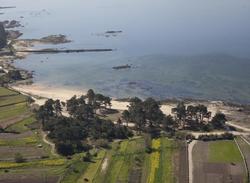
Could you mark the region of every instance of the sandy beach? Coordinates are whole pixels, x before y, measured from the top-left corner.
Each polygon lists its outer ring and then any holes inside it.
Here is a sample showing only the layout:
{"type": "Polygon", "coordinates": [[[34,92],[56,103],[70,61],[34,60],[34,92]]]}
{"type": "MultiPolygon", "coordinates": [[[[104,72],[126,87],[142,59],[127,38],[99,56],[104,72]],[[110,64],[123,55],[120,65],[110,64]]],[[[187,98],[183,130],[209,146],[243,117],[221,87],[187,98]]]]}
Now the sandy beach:
{"type": "MultiPolygon", "coordinates": [[[[20,92],[26,95],[34,96],[32,97],[35,99],[35,103],[39,105],[43,105],[46,100],[50,98],[54,99],[54,100],[58,99],[62,101],[65,101],[69,99],[73,96],[75,95],[78,96],[85,95],[86,93],[87,92],[78,90],[55,87],[41,85],[35,84],[31,84],[33,85],[22,85],[12,86],[11,88],[20,92]]],[[[125,110],[129,104],[128,102],[124,102],[113,100],[112,101],[112,108],[119,110],[125,110]]]]}
{"type": "MultiPolygon", "coordinates": [[[[36,84],[26,85],[20,85],[12,86],[13,89],[18,91],[26,95],[30,95],[31,96],[35,99],[35,103],[39,105],[43,105],[46,100],[50,98],[54,99],[54,100],[58,99],[65,102],[73,96],[75,95],[78,96],[85,95],[86,91],[74,89],[65,88],[61,88],[56,86],[47,86],[34,83],[36,84]]],[[[211,111],[213,117],[217,112],[221,111],[226,114],[230,114],[230,112],[227,108],[222,102],[218,101],[210,101],[212,102],[206,101],[208,102],[192,102],[188,104],[191,105],[203,104],[207,106],[209,111],[211,111]]],[[[113,98],[112,103],[111,101],[112,107],[113,109],[122,110],[126,110],[128,105],[129,105],[129,102],[122,101],[118,101],[113,98]]],[[[176,106],[176,103],[172,102],[168,103],[166,103],[160,106],[163,113],[167,115],[171,114],[171,110],[176,106]]]]}

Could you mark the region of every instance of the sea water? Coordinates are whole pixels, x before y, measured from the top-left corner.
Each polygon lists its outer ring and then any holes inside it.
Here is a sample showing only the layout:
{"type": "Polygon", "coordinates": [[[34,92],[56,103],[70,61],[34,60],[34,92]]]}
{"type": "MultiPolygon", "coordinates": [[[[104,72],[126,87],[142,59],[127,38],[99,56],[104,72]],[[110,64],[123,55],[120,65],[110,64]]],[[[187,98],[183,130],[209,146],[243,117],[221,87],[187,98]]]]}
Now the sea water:
{"type": "Polygon", "coordinates": [[[184,97],[217,100],[225,100],[246,103],[250,103],[250,25],[249,21],[250,13],[250,0],[192,0],[188,1],[182,0],[62,0],[0,0],[1,6],[16,6],[16,8],[0,10],[5,13],[0,16],[1,20],[10,19],[20,20],[24,27],[17,28],[24,33],[22,38],[38,38],[54,34],[63,34],[73,41],[71,43],[58,45],[39,45],[38,48],[66,48],[71,49],[80,48],[84,49],[107,48],[115,49],[111,52],[83,53],[30,55],[25,59],[16,61],[15,66],[35,71],[34,78],[35,83],[53,86],[75,88],[84,90],[91,88],[113,97],[129,97],[133,96],[146,97],[154,97],[158,99],[177,97],[184,97]],[[130,64],[130,69],[115,70],[111,67],[130,64]],[[106,34],[105,31],[123,31],[115,34],[106,34]]]}

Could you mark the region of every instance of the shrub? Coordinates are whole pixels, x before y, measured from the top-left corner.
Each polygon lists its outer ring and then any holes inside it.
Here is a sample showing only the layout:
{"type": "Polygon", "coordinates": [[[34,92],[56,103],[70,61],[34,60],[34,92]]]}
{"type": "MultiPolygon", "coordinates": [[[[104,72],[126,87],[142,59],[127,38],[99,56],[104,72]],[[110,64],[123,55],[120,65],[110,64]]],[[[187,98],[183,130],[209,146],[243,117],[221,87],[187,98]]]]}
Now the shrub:
{"type": "Polygon", "coordinates": [[[234,135],[230,133],[224,133],[220,135],[215,134],[211,134],[209,135],[210,134],[200,135],[198,138],[199,140],[206,141],[223,140],[232,140],[234,139],[234,135]]]}
{"type": "Polygon", "coordinates": [[[95,143],[96,147],[100,147],[109,149],[110,147],[108,140],[102,139],[98,139],[98,141],[97,139],[95,143]]]}
{"type": "Polygon", "coordinates": [[[194,135],[190,134],[187,134],[186,136],[186,140],[194,140],[195,139],[194,135]]]}
{"type": "Polygon", "coordinates": [[[22,155],[23,154],[17,153],[16,153],[14,158],[16,163],[21,163],[25,162],[25,160],[22,155]]]}
{"type": "Polygon", "coordinates": [[[144,150],[148,153],[151,153],[152,151],[152,146],[151,148],[152,144],[152,139],[151,134],[144,134],[145,146],[146,150],[144,150]]]}
{"type": "Polygon", "coordinates": [[[43,155],[39,158],[44,159],[46,159],[50,157],[47,155],[43,155]]]}
{"type": "Polygon", "coordinates": [[[87,152],[83,158],[83,161],[88,162],[92,161],[91,160],[92,156],[90,153],[91,152],[87,152]]]}

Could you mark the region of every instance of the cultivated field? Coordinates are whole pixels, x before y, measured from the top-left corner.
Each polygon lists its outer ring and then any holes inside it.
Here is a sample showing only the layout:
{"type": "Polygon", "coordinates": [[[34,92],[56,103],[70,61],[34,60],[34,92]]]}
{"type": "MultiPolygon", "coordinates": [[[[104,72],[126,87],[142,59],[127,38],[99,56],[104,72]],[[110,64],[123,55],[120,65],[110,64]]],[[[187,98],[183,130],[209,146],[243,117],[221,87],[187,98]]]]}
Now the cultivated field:
{"type": "Polygon", "coordinates": [[[42,141],[41,132],[33,114],[30,110],[27,100],[27,97],[16,92],[2,87],[0,87],[0,127],[4,130],[0,134],[0,182],[9,183],[39,183],[46,182],[53,183],[57,182],[60,176],[64,173],[67,162],[66,160],[52,155],[50,151],[50,147],[42,141]],[[20,153],[25,161],[21,163],[16,163],[15,160],[16,153],[20,153]]]}
{"type": "MultiPolygon", "coordinates": [[[[117,182],[122,183],[129,182],[134,183],[141,182],[156,183],[160,182],[164,183],[179,182],[178,176],[182,174],[180,169],[182,161],[180,158],[181,156],[181,144],[177,143],[172,140],[163,137],[158,139],[152,139],[152,146],[153,150],[152,153],[146,153],[145,148],[145,143],[143,137],[136,137],[129,140],[114,142],[110,150],[99,150],[96,157],[92,160],[94,161],[90,163],[86,166],[88,167],[83,167],[84,173],[79,176],[77,183],[91,182],[98,183],[106,182],[111,183],[115,183],[117,182]]],[[[185,173],[186,177],[187,175],[186,171],[185,173]]]]}
{"type": "Polygon", "coordinates": [[[194,147],[193,153],[194,169],[194,183],[212,183],[210,182],[216,183],[227,182],[240,183],[246,181],[246,175],[245,171],[244,162],[235,142],[231,141],[222,140],[220,141],[205,142],[199,141],[194,147]]]}
{"type": "Polygon", "coordinates": [[[245,165],[247,170],[246,175],[247,173],[247,177],[248,181],[247,179],[248,183],[250,181],[249,177],[250,173],[250,147],[249,140],[248,142],[247,138],[243,137],[237,137],[236,140],[239,145],[240,148],[242,152],[245,159],[245,164],[247,165],[245,165]]]}

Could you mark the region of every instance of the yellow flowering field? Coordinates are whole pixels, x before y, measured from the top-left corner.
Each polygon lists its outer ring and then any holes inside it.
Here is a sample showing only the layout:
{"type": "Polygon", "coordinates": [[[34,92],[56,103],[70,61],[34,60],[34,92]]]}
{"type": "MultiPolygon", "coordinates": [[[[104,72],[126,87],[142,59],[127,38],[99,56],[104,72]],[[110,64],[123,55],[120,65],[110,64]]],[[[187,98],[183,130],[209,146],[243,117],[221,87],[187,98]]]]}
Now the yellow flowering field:
{"type": "Polygon", "coordinates": [[[51,159],[47,160],[44,160],[28,162],[21,163],[9,162],[0,162],[0,169],[15,168],[30,166],[57,166],[64,165],[66,161],[64,160],[66,159],[51,159]]]}
{"type": "Polygon", "coordinates": [[[153,139],[152,142],[152,147],[154,150],[155,151],[150,154],[150,172],[149,176],[148,183],[154,183],[155,178],[155,174],[157,170],[159,167],[160,156],[160,152],[156,150],[160,150],[161,144],[161,140],[159,139],[153,139]]]}

